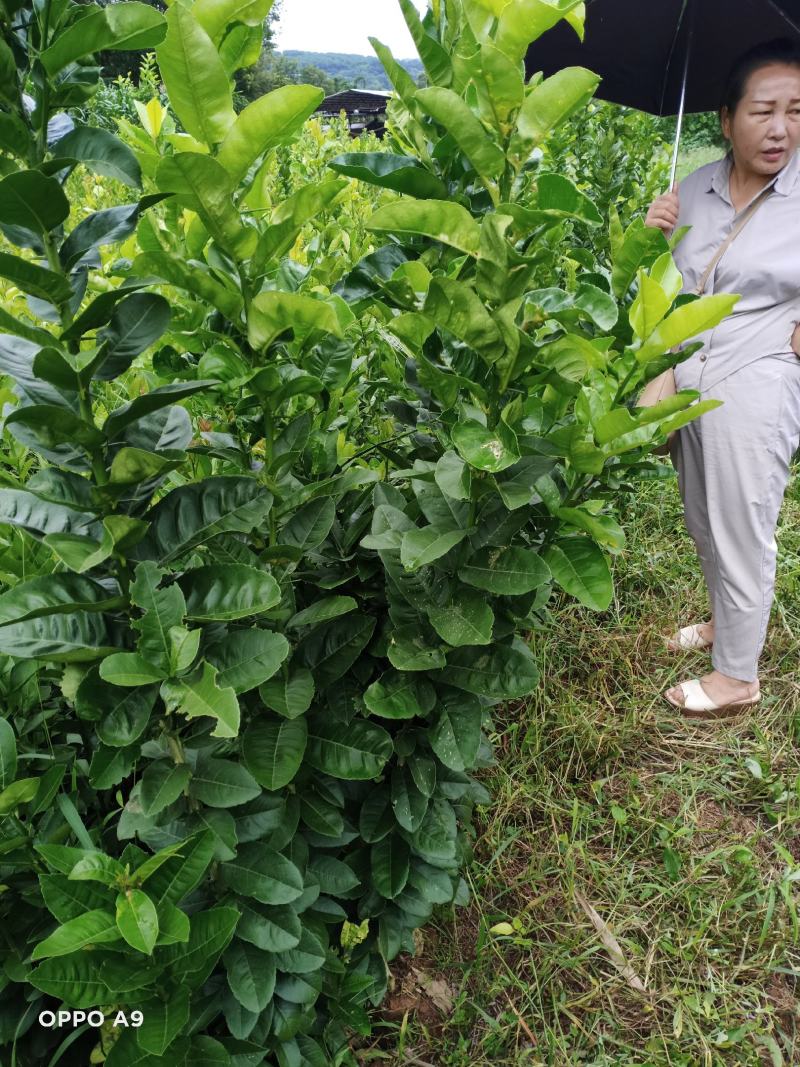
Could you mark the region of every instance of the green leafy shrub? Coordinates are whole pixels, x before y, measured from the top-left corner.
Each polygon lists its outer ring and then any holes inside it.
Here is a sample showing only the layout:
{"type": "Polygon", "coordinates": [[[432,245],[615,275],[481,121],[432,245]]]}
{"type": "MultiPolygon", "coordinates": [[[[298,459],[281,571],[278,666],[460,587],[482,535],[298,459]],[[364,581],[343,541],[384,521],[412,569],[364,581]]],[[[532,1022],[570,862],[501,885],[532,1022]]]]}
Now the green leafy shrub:
{"type": "Polygon", "coordinates": [[[688,392],[644,413],[629,403],[644,379],[675,357],[664,351],[722,318],[732,298],[674,301],[679,283],[663,236],[636,223],[611,230],[613,273],[608,289],[588,258],[571,291],[553,287],[567,226],[599,226],[597,207],[564,176],[540,174],[533,186],[520,179],[531,152],[590,99],[597,79],[578,69],[524,85],[522,59],[527,43],[563,15],[580,26],[578,2],[529,17],[528,4],[515,0],[498,17],[474,0],[417,18],[410,2],[402,5],[432,84],[419,91],[378,48],[400,98],[394,109],[395,141],[407,154],[347,154],[334,165],[344,175],[305,184],[282,200],[274,195],[274,162],[322,98],[313,86],[285,86],[235,114],[231,79],[252,57],[270,2],[173,4],[165,16],[137,2],[103,8],[46,0],[32,9],[8,1],[3,9],[0,227],[15,251],[0,253],[0,272],[10,309],[1,313],[0,368],[12,379],[16,405],[4,418],[9,451],[24,461],[0,491],[5,591],[0,596],[0,852],[3,980],[0,1043],[24,1067],[56,1061],[63,1051],[114,1067],[159,1063],[299,1065],[346,1062],[351,1031],[369,1032],[368,1010],[385,992],[388,966],[438,904],[464,901],[472,805],[489,799],[470,774],[492,758],[484,733],[493,703],[531,692],[539,678],[523,632],[540,621],[554,583],[601,611],[612,596],[608,556],[624,545],[608,502],[664,432],[708,408],[688,392]],[[154,48],[175,121],[155,99],[116,135],[83,125],[51,145],[46,127],[53,110],[85,104],[99,84],[90,50],[154,48]],[[351,269],[288,255],[308,226],[352,197],[351,174],[390,192],[367,226],[385,242],[351,269]],[[75,168],[113,176],[136,199],[77,218],[63,190],[75,168]],[[63,1036],[36,1019],[57,1007],[105,1009],[106,1025],[63,1036]],[[116,1011],[143,1013],[140,1027],[110,1025],[116,1011]],[[27,80],[37,105],[29,114],[19,95],[27,80]]]}

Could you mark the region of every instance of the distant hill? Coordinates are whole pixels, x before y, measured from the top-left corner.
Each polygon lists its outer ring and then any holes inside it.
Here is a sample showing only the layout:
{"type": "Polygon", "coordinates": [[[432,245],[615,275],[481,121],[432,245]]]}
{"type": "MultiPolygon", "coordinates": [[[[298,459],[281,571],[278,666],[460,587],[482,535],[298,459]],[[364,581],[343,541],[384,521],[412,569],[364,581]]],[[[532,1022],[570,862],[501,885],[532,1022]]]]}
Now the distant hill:
{"type": "MultiPolygon", "coordinates": [[[[278,53],[300,66],[315,66],[332,77],[346,81],[349,87],[361,87],[367,89],[383,89],[388,90],[392,87],[377,57],[373,56],[342,53],[327,53],[296,50],[288,50],[278,53]]],[[[411,74],[415,81],[423,70],[421,60],[414,58],[397,61],[411,74]]]]}

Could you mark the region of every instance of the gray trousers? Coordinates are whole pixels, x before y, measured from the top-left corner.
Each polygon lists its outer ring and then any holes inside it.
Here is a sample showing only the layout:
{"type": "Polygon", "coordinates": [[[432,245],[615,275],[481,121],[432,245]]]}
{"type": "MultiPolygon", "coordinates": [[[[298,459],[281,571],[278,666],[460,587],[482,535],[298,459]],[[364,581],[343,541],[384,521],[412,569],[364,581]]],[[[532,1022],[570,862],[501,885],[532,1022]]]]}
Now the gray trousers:
{"type": "Polygon", "coordinates": [[[677,388],[699,389],[702,399],[713,398],[724,401],[722,406],[704,414],[677,432],[669,450],[677,473],[687,529],[695,543],[709,594],[715,629],[712,664],[717,671],[749,683],[758,678],[758,662],[765,640],[774,594],[777,552],[775,533],[794,455],[800,445],[800,358],[765,356],[747,364],[708,389],[702,382],[702,366],[696,354],[675,369],[677,388]]]}

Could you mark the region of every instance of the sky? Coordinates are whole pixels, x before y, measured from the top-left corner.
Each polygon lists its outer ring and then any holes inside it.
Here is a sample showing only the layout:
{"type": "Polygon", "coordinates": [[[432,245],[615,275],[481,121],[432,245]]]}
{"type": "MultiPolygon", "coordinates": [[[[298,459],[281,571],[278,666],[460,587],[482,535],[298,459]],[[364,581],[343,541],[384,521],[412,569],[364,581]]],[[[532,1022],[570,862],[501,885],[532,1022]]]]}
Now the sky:
{"type": "MultiPolygon", "coordinates": [[[[336,52],[375,55],[367,36],[374,36],[390,48],[397,59],[415,57],[416,53],[397,0],[282,0],[280,21],[276,29],[277,50],[301,50],[323,52],[336,52]]],[[[426,0],[413,0],[421,13],[427,6],[426,0]]]]}

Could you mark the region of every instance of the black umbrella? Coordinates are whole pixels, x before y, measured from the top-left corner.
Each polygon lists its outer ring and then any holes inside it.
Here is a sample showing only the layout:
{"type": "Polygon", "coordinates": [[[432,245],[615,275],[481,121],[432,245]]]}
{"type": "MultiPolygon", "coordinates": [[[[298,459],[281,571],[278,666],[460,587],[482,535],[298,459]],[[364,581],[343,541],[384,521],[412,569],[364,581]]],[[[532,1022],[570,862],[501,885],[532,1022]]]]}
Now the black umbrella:
{"type": "Polygon", "coordinates": [[[673,187],[683,114],[718,109],[730,69],[739,56],[751,47],[777,37],[800,38],[800,0],[587,0],[584,42],[580,42],[574,30],[564,20],[532,44],[526,56],[527,76],[541,70],[546,77],[567,66],[584,66],[603,77],[597,93],[599,98],[659,115],[679,115],[670,187],[673,187]]]}

